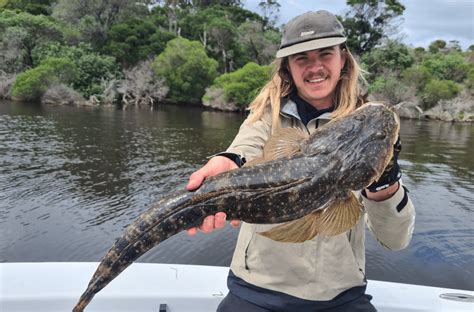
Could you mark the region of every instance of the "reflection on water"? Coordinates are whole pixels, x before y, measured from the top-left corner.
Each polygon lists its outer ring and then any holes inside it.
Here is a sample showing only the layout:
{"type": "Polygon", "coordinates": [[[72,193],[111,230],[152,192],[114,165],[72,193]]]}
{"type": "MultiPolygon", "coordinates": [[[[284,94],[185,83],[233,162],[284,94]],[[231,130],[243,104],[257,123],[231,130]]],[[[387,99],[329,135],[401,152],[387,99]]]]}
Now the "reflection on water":
{"type": "MultiPolygon", "coordinates": [[[[98,261],[128,224],[152,203],[168,193],[183,188],[189,174],[202,165],[208,155],[224,150],[231,141],[243,119],[241,115],[204,111],[195,108],[164,106],[155,111],[124,111],[28,105],[0,101],[0,262],[29,261],[98,261]]],[[[403,121],[402,132],[403,149],[400,160],[404,174],[404,182],[409,188],[417,210],[417,221],[413,241],[408,249],[396,252],[386,251],[368,235],[367,250],[367,278],[457,288],[474,289],[474,204],[474,126],[436,122],[403,121]]],[[[219,232],[190,238],[183,232],[169,239],[140,259],[149,262],[186,263],[214,265],[229,265],[238,232],[229,227],[219,232]]]]}

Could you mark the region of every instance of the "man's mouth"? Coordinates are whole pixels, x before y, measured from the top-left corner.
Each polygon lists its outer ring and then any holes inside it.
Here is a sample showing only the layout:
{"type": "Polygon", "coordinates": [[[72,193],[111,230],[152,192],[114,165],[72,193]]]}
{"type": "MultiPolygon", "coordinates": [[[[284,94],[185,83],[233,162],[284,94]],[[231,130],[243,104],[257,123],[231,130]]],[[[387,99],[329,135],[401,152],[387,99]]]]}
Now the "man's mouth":
{"type": "Polygon", "coordinates": [[[328,78],[326,77],[318,77],[320,78],[305,79],[305,82],[312,83],[320,83],[326,80],[328,78]]]}

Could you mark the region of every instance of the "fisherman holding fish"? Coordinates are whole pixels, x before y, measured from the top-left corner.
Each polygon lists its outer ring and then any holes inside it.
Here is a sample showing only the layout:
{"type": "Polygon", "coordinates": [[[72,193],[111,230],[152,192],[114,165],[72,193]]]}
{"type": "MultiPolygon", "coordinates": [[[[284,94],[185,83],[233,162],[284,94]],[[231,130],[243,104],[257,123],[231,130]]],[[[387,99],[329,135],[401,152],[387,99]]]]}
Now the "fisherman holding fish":
{"type": "Polygon", "coordinates": [[[401,175],[397,160],[401,147],[399,137],[400,119],[392,107],[379,103],[365,103],[359,89],[360,68],[347,48],[342,26],[330,12],[307,12],[287,23],[277,55],[275,74],[250,105],[251,111],[228,150],[211,158],[205,166],[191,175],[186,189],[165,196],[150,207],[128,226],[102,259],[72,312],[82,312],[96,295],[137,259],[168,238],[184,230],[193,235],[199,229],[205,233],[223,227],[227,217],[235,227],[242,223],[228,278],[229,292],[218,307],[218,312],[287,311],[376,311],[365,292],[367,281],[365,275],[365,228],[366,224],[379,242],[390,250],[404,249],[411,239],[415,214],[414,208],[400,179],[401,175]]]}
{"type": "MultiPolygon", "coordinates": [[[[414,226],[415,211],[406,189],[400,182],[401,173],[397,161],[401,145],[398,139],[393,148],[393,156],[378,180],[365,189],[354,192],[362,208],[362,212],[352,228],[338,235],[313,235],[311,240],[296,243],[276,241],[257,234],[271,231],[275,224],[260,224],[242,223],[228,278],[229,292],[218,307],[218,312],[251,311],[353,311],[377,311],[370,302],[371,296],[365,293],[367,281],[365,274],[365,224],[384,248],[395,250],[404,249],[410,242],[414,226]]],[[[211,158],[206,165],[191,175],[187,187],[188,191],[198,189],[206,178],[244,166],[245,163],[261,157],[264,147],[270,136],[285,128],[298,128],[309,134],[315,131],[330,120],[350,113],[364,104],[359,84],[362,77],[359,66],[347,47],[343,27],[333,14],[326,11],[304,13],[292,19],[285,27],[280,47],[276,55],[276,72],[250,106],[251,113],[240,129],[227,151],[211,158]]],[[[188,229],[188,235],[194,235],[199,230],[206,233],[225,227],[226,213],[220,212],[205,218],[200,226],[188,229]]],[[[291,144],[292,138],[283,137],[273,156],[284,156],[291,148],[285,147],[285,143],[291,144]]],[[[231,220],[231,226],[240,226],[240,220],[231,220]]]]}

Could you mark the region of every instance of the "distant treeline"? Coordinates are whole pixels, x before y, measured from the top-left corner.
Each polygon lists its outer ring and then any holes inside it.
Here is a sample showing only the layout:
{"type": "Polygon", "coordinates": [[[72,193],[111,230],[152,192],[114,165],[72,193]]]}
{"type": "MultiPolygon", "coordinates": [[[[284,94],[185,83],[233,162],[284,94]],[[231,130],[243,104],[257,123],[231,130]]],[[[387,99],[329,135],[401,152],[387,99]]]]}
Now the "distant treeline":
{"type": "MultiPolygon", "coordinates": [[[[240,0],[136,1],[114,0],[0,0],[0,96],[29,101],[90,102],[123,105],[152,105],[158,102],[182,103],[211,106],[220,109],[243,110],[270,76],[274,57],[281,38],[281,29],[276,26],[280,5],[276,0],[261,1],[259,5],[260,14],[245,9],[240,0]]],[[[434,106],[439,100],[452,98],[462,92],[472,95],[474,91],[474,46],[463,52],[458,42],[439,40],[432,42],[428,48],[411,47],[392,39],[397,32],[396,26],[405,9],[397,0],[376,1],[347,0],[347,14],[339,17],[347,30],[349,49],[358,56],[367,74],[367,90],[382,99],[394,103],[416,98],[426,108],[434,106]]]]}

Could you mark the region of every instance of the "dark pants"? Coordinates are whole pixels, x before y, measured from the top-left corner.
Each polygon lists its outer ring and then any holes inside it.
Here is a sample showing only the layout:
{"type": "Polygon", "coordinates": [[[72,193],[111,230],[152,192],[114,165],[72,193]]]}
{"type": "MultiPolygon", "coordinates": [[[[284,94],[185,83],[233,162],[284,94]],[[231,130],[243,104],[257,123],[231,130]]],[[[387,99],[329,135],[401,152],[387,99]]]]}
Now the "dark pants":
{"type": "MultiPolygon", "coordinates": [[[[222,301],[217,308],[217,312],[276,312],[271,310],[266,309],[240,298],[229,292],[228,294],[222,301]]],[[[375,312],[377,311],[374,306],[370,302],[373,296],[367,295],[363,295],[355,299],[342,305],[330,308],[322,309],[315,306],[313,311],[316,312],[375,312]]],[[[277,312],[300,312],[298,311],[282,311],[277,312]]]]}

